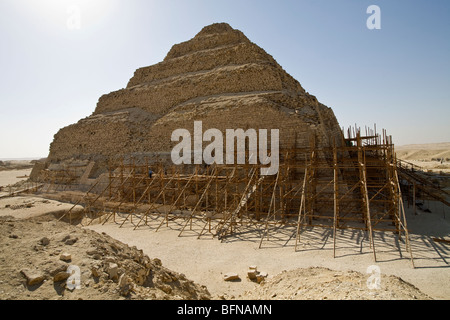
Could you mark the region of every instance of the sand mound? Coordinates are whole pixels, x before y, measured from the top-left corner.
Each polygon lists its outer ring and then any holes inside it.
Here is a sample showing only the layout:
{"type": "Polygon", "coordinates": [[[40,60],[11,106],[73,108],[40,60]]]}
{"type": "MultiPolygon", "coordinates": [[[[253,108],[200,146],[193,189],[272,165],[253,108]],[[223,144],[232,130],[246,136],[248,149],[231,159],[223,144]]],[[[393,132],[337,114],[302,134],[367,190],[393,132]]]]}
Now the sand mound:
{"type": "Polygon", "coordinates": [[[272,299],[281,300],[319,300],[323,299],[334,300],[411,300],[415,299],[426,300],[432,299],[412,285],[395,276],[386,276],[380,275],[379,289],[369,289],[367,281],[370,281],[369,286],[375,286],[376,282],[372,282],[377,276],[370,277],[366,274],[352,271],[345,272],[332,270],[325,268],[308,268],[306,269],[298,269],[291,271],[284,271],[273,278],[264,283],[256,291],[246,293],[244,299],[257,299],[268,300],[272,299]]]}
{"type": "Polygon", "coordinates": [[[10,217],[0,217],[0,245],[2,249],[0,275],[0,300],[11,299],[15,300],[34,299],[42,300],[51,299],[80,299],[99,300],[138,299],[179,299],[190,300],[209,299],[210,295],[206,288],[198,285],[188,279],[182,274],[176,273],[163,267],[160,259],[151,259],[140,250],[126,245],[104,234],[100,234],[61,222],[51,221],[36,218],[32,220],[16,220],[10,217]],[[79,289],[72,287],[79,284],[79,289]],[[75,274],[71,274],[71,270],[75,270],[75,274]]]}

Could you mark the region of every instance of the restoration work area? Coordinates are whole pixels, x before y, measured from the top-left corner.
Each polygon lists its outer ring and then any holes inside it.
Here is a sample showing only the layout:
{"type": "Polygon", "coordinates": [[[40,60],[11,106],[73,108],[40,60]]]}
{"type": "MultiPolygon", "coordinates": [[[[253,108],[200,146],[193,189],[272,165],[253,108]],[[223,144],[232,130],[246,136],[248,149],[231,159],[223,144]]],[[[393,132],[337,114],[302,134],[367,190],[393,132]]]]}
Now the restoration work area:
{"type": "MultiPolygon", "coordinates": [[[[101,96],[92,115],[59,130],[50,146],[49,156],[15,172],[6,163],[0,173],[1,299],[243,299],[247,300],[272,299],[450,299],[450,249],[449,174],[442,170],[422,167],[405,147],[399,154],[391,136],[383,129],[363,127],[341,128],[332,110],[310,94],[267,53],[239,31],[222,22],[204,27],[193,39],[173,46],[162,62],[136,70],[125,88],[101,96]]],[[[435,164],[443,166],[448,159],[440,157],[435,164]]]]}

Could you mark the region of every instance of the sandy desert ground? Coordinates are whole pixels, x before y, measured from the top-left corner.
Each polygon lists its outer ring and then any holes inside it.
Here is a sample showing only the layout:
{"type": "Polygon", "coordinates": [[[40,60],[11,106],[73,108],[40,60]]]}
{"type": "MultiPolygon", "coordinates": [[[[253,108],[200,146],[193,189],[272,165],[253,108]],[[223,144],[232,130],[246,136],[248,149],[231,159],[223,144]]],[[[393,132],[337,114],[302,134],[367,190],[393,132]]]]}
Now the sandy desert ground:
{"type": "MultiPolygon", "coordinates": [[[[269,241],[265,241],[259,250],[260,232],[247,230],[222,242],[209,236],[197,237],[200,225],[194,224],[193,230],[178,236],[183,220],[170,221],[169,227],[163,226],[158,232],[154,232],[160,221],[154,221],[147,226],[134,230],[132,223],[126,223],[121,229],[117,223],[96,224],[70,232],[83,236],[83,229],[107,235],[139,250],[152,259],[160,259],[164,267],[186,277],[201,286],[206,286],[213,299],[415,299],[450,299],[450,247],[449,243],[435,242],[433,238],[448,239],[450,228],[450,212],[441,210],[440,205],[434,206],[430,203],[431,213],[419,211],[419,215],[413,216],[409,210],[408,221],[415,268],[412,267],[410,254],[406,252],[404,243],[391,233],[375,233],[376,263],[365,234],[354,230],[338,231],[336,258],[333,258],[332,235],[331,230],[318,228],[304,230],[296,253],[294,249],[293,228],[284,229],[270,235],[269,241]],[[367,270],[373,266],[380,268],[380,290],[368,290],[366,282],[372,275],[367,270]],[[247,279],[248,266],[257,266],[258,270],[269,274],[263,285],[247,279]],[[239,281],[226,282],[222,279],[227,272],[239,274],[239,281]],[[309,289],[297,297],[302,286],[309,289]],[[313,268],[317,274],[311,273],[313,268]],[[317,277],[317,287],[314,281],[317,277]]],[[[35,197],[24,196],[0,199],[0,215],[16,219],[27,219],[44,215],[60,216],[63,204],[35,197]]],[[[19,222],[9,221],[20,229],[10,230],[20,238],[5,240],[16,243],[24,241],[37,243],[41,237],[46,236],[55,241],[53,234],[68,233],[67,227],[59,225],[47,232],[43,231],[42,223],[30,223],[19,226],[19,222]]],[[[18,250],[2,250],[2,264],[18,256],[18,250]]],[[[89,250],[89,240],[86,245],[81,242],[77,244],[78,250],[89,250]]],[[[48,260],[41,261],[36,258],[35,267],[48,260]]],[[[38,291],[34,291],[32,297],[39,299],[38,291]]],[[[51,224],[52,218],[44,226],[51,224]]],[[[46,298],[51,298],[46,291],[46,298]]]]}
{"type": "Polygon", "coordinates": [[[445,220],[442,213],[425,213],[415,216],[409,214],[408,221],[411,232],[410,239],[413,250],[415,269],[411,266],[410,255],[405,250],[404,244],[398,242],[393,234],[385,233],[376,233],[375,240],[377,262],[375,262],[367,239],[363,233],[358,231],[340,231],[337,237],[337,257],[333,259],[333,242],[331,230],[316,228],[303,232],[298,252],[294,250],[295,242],[293,238],[289,239],[295,230],[291,228],[271,236],[269,241],[265,241],[259,250],[260,233],[250,231],[233,237],[222,243],[215,238],[205,237],[198,239],[195,232],[185,234],[178,238],[180,227],[174,221],[166,228],[161,229],[157,232],[148,228],[133,231],[133,225],[126,223],[122,229],[113,223],[91,226],[90,229],[105,233],[121,241],[138,247],[150,256],[155,256],[162,260],[165,266],[175,271],[184,273],[189,278],[200,284],[206,285],[212,294],[239,297],[245,297],[245,292],[255,290],[257,285],[245,278],[249,266],[256,265],[259,270],[267,272],[270,279],[285,271],[313,267],[323,267],[338,271],[356,271],[364,274],[371,265],[378,265],[383,276],[392,275],[397,276],[414,285],[424,293],[436,299],[450,299],[450,245],[432,241],[433,237],[448,237],[450,232],[450,211],[447,210],[445,220]],[[227,273],[238,273],[242,281],[238,282],[224,282],[221,277],[227,273]]]}
{"type": "Polygon", "coordinates": [[[395,146],[398,159],[404,160],[424,169],[425,171],[429,170],[435,172],[439,172],[450,173],[450,143],[432,143],[430,144],[415,144],[400,146],[395,146]]]}
{"type": "Polygon", "coordinates": [[[12,185],[20,181],[25,180],[29,177],[31,170],[32,169],[16,169],[18,170],[14,170],[2,171],[0,173],[0,187],[4,187],[6,191],[7,185],[12,185]]]}
{"type": "MultiPolygon", "coordinates": [[[[94,224],[84,228],[108,235],[130,246],[135,246],[151,258],[160,258],[164,267],[184,275],[197,284],[206,286],[213,298],[238,299],[253,299],[257,298],[282,299],[402,299],[416,298],[450,299],[450,244],[433,240],[437,238],[449,240],[450,234],[450,208],[426,200],[425,205],[431,212],[417,211],[419,215],[413,215],[413,210],[405,204],[415,269],[413,268],[410,254],[405,249],[405,244],[392,233],[375,233],[376,262],[365,233],[354,230],[339,230],[337,237],[336,258],[333,258],[333,239],[331,230],[318,228],[303,230],[298,248],[295,252],[294,227],[286,228],[270,234],[269,240],[264,240],[259,250],[261,231],[246,229],[223,242],[206,235],[197,240],[197,233],[202,226],[194,224],[193,229],[178,236],[183,220],[175,220],[155,232],[160,221],[156,220],[135,230],[133,224],[127,223],[120,229],[118,223],[94,224]],[[366,281],[371,275],[367,269],[375,265],[380,269],[381,285],[379,290],[368,290],[366,281]],[[248,266],[257,266],[259,271],[267,272],[268,276],[262,285],[247,279],[248,266]],[[239,280],[228,282],[222,279],[227,272],[239,274],[239,280]],[[309,289],[297,296],[302,285],[309,289]],[[318,276],[317,285],[312,279],[318,276]],[[345,289],[353,281],[352,287],[345,289]],[[405,282],[409,287],[403,289],[405,282]]],[[[58,216],[73,205],[25,195],[18,197],[0,199],[0,215],[21,219],[51,214],[58,216]]],[[[0,172],[1,184],[12,183],[25,177],[28,171],[12,172],[0,172]]]]}

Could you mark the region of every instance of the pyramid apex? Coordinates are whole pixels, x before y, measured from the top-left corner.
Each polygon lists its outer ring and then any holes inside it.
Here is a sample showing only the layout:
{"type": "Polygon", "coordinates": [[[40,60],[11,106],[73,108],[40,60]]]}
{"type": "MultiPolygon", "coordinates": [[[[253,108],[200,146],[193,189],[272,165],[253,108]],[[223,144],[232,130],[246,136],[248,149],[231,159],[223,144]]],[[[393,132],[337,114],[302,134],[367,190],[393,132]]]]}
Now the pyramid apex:
{"type": "Polygon", "coordinates": [[[214,23],[210,25],[204,27],[197,35],[202,35],[218,33],[223,33],[233,31],[235,30],[227,23],[221,22],[223,23],[214,23]]]}

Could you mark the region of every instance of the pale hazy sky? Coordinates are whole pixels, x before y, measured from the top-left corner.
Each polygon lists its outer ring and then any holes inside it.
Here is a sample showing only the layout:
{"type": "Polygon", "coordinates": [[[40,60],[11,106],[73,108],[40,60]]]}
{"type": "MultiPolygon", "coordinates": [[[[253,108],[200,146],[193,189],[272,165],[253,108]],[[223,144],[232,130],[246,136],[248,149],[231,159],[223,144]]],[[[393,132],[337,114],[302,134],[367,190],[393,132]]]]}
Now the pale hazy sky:
{"type": "Polygon", "coordinates": [[[384,0],[295,0],[291,1],[235,0],[152,0],[0,0],[0,158],[46,157],[54,134],[61,128],[76,122],[92,113],[100,96],[125,87],[137,68],[161,62],[173,44],[189,40],[205,26],[215,22],[226,22],[245,33],[247,37],[271,54],[285,70],[300,82],[304,88],[333,110],[341,126],[347,127],[356,124],[388,129],[396,145],[450,141],[450,0],[421,1],[407,0],[388,1],[384,0]],[[369,5],[378,5],[381,10],[381,30],[369,30],[365,24],[370,15],[366,12],[369,5]],[[70,8],[78,8],[80,15],[79,30],[73,19],[77,12],[70,8]]]}

